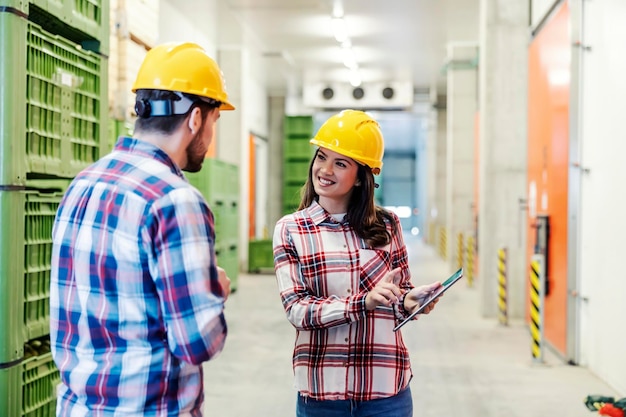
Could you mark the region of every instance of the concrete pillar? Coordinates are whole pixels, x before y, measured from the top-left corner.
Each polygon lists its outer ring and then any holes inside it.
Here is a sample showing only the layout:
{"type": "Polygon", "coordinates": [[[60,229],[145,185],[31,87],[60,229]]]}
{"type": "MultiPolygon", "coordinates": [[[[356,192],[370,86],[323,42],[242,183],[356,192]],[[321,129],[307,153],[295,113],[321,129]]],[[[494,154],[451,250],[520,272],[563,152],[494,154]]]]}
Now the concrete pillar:
{"type": "Polygon", "coordinates": [[[246,76],[250,70],[250,66],[244,39],[244,31],[241,25],[224,2],[218,2],[218,9],[219,21],[217,61],[224,75],[229,99],[237,109],[233,111],[222,111],[218,125],[216,152],[216,158],[238,166],[239,170],[239,212],[238,253],[240,264],[240,270],[244,270],[248,257],[248,251],[249,207],[249,143],[248,136],[249,130],[246,125],[246,109],[244,97],[246,97],[246,76]]]}
{"type": "Polygon", "coordinates": [[[269,148],[269,159],[268,212],[269,237],[271,238],[275,224],[282,216],[283,206],[282,201],[282,193],[283,183],[282,179],[283,159],[283,122],[285,114],[285,104],[286,100],[284,96],[275,96],[269,98],[269,136],[268,140],[269,148]]]}
{"type": "Polygon", "coordinates": [[[473,228],[472,212],[474,195],[473,191],[474,183],[474,146],[475,118],[477,107],[477,69],[476,64],[478,52],[478,48],[475,42],[468,43],[449,43],[448,48],[447,75],[448,96],[447,101],[447,158],[446,163],[447,169],[446,208],[447,246],[447,259],[451,270],[458,268],[457,251],[457,235],[462,232],[464,236],[473,228]]]}
{"type": "MultiPolygon", "coordinates": [[[[434,105],[429,114],[428,130],[427,135],[427,149],[428,171],[426,175],[428,179],[427,190],[427,211],[426,216],[427,222],[426,227],[440,226],[445,224],[446,203],[445,199],[446,181],[446,119],[445,96],[441,96],[434,100],[434,105]]],[[[436,233],[433,241],[428,242],[438,251],[438,236],[436,233]]],[[[430,229],[424,231],[424,234],[430,239],[430,229]]]]}
{"type": "Polygon", "coordinates": [[[241,49],[235,49],[223,50],[218,51],[219,66],[224,74],[228,74],[226,81],[227,90],[229,99],[237,109],[234,111],[227,111],[221,112],[221,116],[218,124],[218,131],[216,148],[217,158],[233,164],[242,165],[247,165],[247,159],[243,159],[244,149],[248,142],[244,137],[243,126],[245,107],[242,97],[243,83],[243,57],[241,49]]]}
{"type": "Polygon", "coordinates": [[[525,264],[525,222],[526,214],[520,201],[526,196],[527,168],[527,60],[529,9],[526,2],[513,2],[505,0],[481,0],[480,15],[480,87],[479,98],[480,108],[478,234],[478,284],[481,288],[483,316],[495,317],[497,312],[497,250],[506,246],[508,253],[507,274],[508,282],[508,315],[512,318],[524,317],[525,286],[528,268],[525,264]]]}

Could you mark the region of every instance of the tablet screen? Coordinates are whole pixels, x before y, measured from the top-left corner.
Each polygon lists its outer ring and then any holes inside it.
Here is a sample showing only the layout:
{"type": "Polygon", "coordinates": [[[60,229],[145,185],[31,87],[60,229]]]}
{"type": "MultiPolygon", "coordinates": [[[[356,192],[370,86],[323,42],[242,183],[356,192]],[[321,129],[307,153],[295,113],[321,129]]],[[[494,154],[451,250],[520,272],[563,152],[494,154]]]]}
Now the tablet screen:
{"type": "Polygon", "coordinates": [[[440,296],[449,288],[461,278],[463,277],[463,268],[461,268],[455,272],[455,273],[442,283],[442,287],[433,294],[429,295],[428,299],[423,302],[416,310],[393,329],[394,332],[398,330],[407,323],[414,317],[418,314],[435,299],[440,296]]]}

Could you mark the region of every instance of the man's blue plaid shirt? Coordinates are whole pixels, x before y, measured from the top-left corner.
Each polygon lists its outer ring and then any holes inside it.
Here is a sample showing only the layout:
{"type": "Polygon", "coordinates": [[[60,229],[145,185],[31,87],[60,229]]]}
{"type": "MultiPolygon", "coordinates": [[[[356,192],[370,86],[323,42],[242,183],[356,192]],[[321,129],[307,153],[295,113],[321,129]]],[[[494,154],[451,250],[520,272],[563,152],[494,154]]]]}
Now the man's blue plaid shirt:
{"type": "Polygon", "coordinates": [[[216,265],[213,215],[201,194],[187,182],[179,168],[164,151],[148,143],[129,138],[120,138],[113,151],[77,176],[67,191],[59,208],[54,226],[50,300],[51,312],[51,340],[54,359],[61,373],[62,382],[58,392],[57,416],[200,416],[203,399],[203,378],[201,364],[220,352],[225,342],[226,326],[223,314],[224,295],[218,281],[216,265]]]}

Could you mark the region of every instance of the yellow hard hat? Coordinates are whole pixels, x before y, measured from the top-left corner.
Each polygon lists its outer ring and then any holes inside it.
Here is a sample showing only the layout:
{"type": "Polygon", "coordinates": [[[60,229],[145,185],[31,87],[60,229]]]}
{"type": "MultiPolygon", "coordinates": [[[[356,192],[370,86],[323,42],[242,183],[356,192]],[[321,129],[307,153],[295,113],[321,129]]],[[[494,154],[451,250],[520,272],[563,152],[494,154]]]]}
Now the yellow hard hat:
{"type": "Polygon", "coordinates": [[[339,113],[330,117],[320,128],[314,138],[309,142],[320,147],[339,153],[371,168],[374,175],[379,175],[383,164],[384,139],[378,122],[364,112],[355,110],[344,110],[339,113]]]}
{"type": "Polygon", "coordinates": [[[169,43],[154,47],[148,52],[138,72],[132,91],[135,92],[140,89],[147,89],[162,90],[185,93],[213,99],[221,102],[220,110],[234,110],[235,108],[228,100],[223,74],[217,64],[205,51],[202,47],[194,43],[169,43]]]}

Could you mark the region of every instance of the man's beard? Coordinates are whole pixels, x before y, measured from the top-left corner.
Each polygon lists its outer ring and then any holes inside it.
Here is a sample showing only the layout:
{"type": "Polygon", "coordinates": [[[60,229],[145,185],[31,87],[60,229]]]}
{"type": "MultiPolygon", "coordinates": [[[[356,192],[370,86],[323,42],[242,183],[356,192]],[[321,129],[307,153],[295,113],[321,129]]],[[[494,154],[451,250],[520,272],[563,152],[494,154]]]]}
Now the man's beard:
{"type": "Polygon", "coordinates": [[[203,124],[186,149],[187,163],[183,170],[192,173],[200,171],[202,167],[206,154],[203,146],[202,139],[201,139],[204,132],[205,126],[205,121],[203,121],[203,124]]]}

